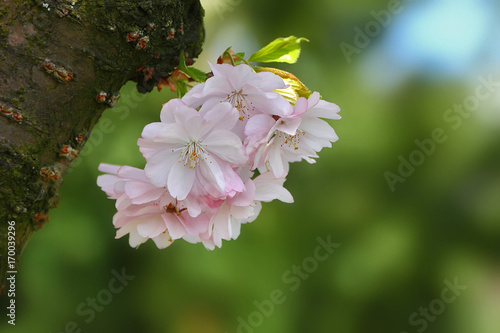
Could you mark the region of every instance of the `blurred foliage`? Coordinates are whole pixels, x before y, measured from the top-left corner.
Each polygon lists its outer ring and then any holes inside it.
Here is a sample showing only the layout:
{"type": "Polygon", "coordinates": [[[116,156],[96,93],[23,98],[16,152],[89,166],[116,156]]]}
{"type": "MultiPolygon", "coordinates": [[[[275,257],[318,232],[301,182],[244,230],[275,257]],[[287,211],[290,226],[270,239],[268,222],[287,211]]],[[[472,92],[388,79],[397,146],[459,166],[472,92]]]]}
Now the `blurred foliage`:
{"type": "MultiPolygon", "coordinates": [[[[115,206],[95,184],[100,162],[145,166],[135,142],[145,124],[159,120],[161,105],[175,95],[165,90],[142,96],[136,93],[132,83],[123,88],[119,104],[103,114],[113,122],[112,131],[94,130],[89,144],[62,186],[59,207],[50,212],[50,221],[32,238],[23,254],[17,281],[17,327],[7,327],[5,316],[0,323],[0,332],[64,332],[68,322],[73,321],[84,332],[141,332],[210,333],[237,332],[239,316],[247,322],[257,308],[254,302],[263,303],[278,288],[286,298],[256,328],[240,329],[240,333],[263,332],[331,332],[354,333],[381,332],[416,332],[422,325],[410,325],[409,317],[441,297],[445,282],[457,280],[468,288],[429,323],[424,332],[487,333],[500,332],[500,261],[500,143],[499,90],[454,131],[443,119],[444,112],[473,93],[478,81],[454,78],[433,79],[416,72],[389,89],[379,89],[387,79],[381,74],[373,85],[367,77],[370,51],[382,42],[384,31],[348,65],[338,44],[353,41],[355,26],[362,27],[372,19],[369,11],[387,8],[387,1],[289,1],[284,6],[282,1],[205,0],[207,39],[204,53],[197,64],[205,70],[228,47],[251,54],[275,38],[292,35],[308,37],[297,65],[278,65],[301,79],[310,89],[320,91],[324,99],[340,104],[342,119],[331,123],[341,140],[321,152],[317,164],[293,164],[286,185],[296,200],[290,205],[277,202],[266,204],[256,222],[243,226],[239,240],[223,243],[222,248],[209,253],[203,246],[179,241],[165,250],[157,250],[152,241],[132,250],[126,238],[114,240],[113,216],[115,206]],[[414,141],[428,139],[435,128],[444,128],[448,138],[392,193],[383,174],[387,171],[397,173],[400,155],[407,158],[417,147],[414,141]],[[314,254],[318,237],[328,238],[342,245],[303,280],[295,291],[282,275],[314,254]],[[88,322],[76,312],[79,305],[99,295],[113,277],[112,270],[123,271],[136,277],[88,322]]],[[[500,74],[492,68],[472,73],[472,77],[500,74]]]]}

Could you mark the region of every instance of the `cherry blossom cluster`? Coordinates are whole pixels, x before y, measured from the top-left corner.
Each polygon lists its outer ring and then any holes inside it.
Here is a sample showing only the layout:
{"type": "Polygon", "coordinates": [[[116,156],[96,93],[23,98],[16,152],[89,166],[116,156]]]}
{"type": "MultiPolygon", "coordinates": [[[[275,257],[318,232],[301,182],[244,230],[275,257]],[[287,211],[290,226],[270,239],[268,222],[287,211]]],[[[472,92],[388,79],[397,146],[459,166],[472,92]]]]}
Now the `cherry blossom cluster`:
{"type": "Polygon", "coordinates": [[[159,248],[165,248],[178,238],[193,243],[201,242],[208,249],[222,246],[222,240],[236,239],[240,235],[241,224],[254,221],[260,212],[262,203],[276,199],[288,203],[294,202],[291,194],[283,187],[290,163],[304,160],[313,164],[318,152],[338,139],[334,129],[323,119],[340,119],[338,106],[320,99],[319,92],[309,93],[307,97],[289,98],[290,85],[280,76],[269,71],[257,71],[247,64],[230,64],[222,62],[211,66],[212,75],[204,82],[197,84],[181,98],[172,99],[162,107],[160,121],[146,125],[138,142],[139,149],[146,161],[144,170],[128,166],[100,165],[99,170],[106,173],[98,177],[97,183],[111,199],[115,199],[117,212],[113,219],[118,238],[128,234],[130,246],[135,247],[151,238],[159,248]]]}

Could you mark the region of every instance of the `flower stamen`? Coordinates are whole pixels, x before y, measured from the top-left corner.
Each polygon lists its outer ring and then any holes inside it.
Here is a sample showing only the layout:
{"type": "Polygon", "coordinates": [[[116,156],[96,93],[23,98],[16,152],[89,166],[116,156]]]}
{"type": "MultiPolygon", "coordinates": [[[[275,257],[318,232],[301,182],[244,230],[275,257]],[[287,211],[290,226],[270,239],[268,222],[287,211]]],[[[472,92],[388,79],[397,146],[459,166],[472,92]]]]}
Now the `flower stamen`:
{"type": "Polygon", "coordinates": [[[177,205],[178,204],[174,205],[171,203],[169,203],[169,205],[165,207],[165,211],[168,213],[172,213],[178,215],[176,216],[180,216],[183,211],[187,210],[187,208],[183,208],[179,209],[177,206],[177,205]]]}
{"type": "Polygon", "coordinates": [[[199,163],[204,154],[207,154],[207,151],[201,146],[200,142],[196,141],[190,141],[181,151],[180,161],[183,161],[185,166],[189,165],[191,169],[195,168],[199,163]]]}
{"type": "Polygon", "coordinates": [[[287,144],[290,148],[292,145],[294,150],[298,150],[299,148],[298,146],[300,142],[300,135],[304,135],[306,133],[298,131],[294,136],[281,132],[282,131],[277,131],[276,135],[279,139],[281,142],[280,146],[282,147],[287,144]]]}
{"type": "Polygon", "coordinates": [[[228,102],[232,105],[238,109],[240,115],[239,120],[243,120],[246,113],[246,112],[249,108],[246,102],[246,99],[247,95],[242,93],[242,89],[238,91],[234,91],[223,100],[224,102],[228,102]]]}

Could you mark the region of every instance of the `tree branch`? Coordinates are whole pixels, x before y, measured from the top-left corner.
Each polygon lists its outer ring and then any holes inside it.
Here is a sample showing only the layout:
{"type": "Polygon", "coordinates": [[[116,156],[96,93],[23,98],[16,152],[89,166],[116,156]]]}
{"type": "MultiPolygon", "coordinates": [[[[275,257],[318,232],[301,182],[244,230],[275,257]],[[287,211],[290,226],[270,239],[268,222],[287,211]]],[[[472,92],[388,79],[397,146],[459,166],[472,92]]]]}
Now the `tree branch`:
{"type": "Polygon", "coordinates": [[[114,106],[119,96],[118,91],[129,80],[137,81],[140,92],[150,92],[161,79],[169,75],[177,64],[180,53],[184,51],[188,58],[194,58],[200,53],[204,35],[202,20],[203,10],[198,0],[110,0],[78,1],[58,0],[34,1],[8,0],[0,2],[0,248],[0,286],[5,286],[8,258],[8,221],[15,221],[15,251],[16,268],[18,258],[33,232],[41,228],[48,217],[48,211],[57,205],[58,191],[67,170],[82,148],[91,130],[105,109],[114,106]]]}

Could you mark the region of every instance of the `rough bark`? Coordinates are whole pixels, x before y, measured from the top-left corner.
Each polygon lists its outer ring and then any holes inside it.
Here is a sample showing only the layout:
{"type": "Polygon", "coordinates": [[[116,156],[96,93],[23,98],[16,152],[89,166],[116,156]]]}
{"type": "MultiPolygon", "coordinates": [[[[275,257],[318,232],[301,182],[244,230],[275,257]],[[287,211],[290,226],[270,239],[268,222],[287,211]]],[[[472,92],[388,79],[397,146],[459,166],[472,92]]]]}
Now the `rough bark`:
{"type": "Polygon", "coordinates": [[[150,92],[160,80],[172,72],[180,53],[184,51],[190,59],[200,54],[204,35],[202,20],[203,11],[198,0],[104,0],[84,1],[52,0],[40,1],[0,0],[0,234],[0,286],[4,286],[8,268],[8,221],[15,221],[15,264],[17,269],[19,256],[33,232],[41,228],[48,217],[48,211],[57,205],[59,188],[66,172],[82,147],[103,111],[115,104],[120,88],[129,80],[137,81],[140,92],[150,92]]]}

